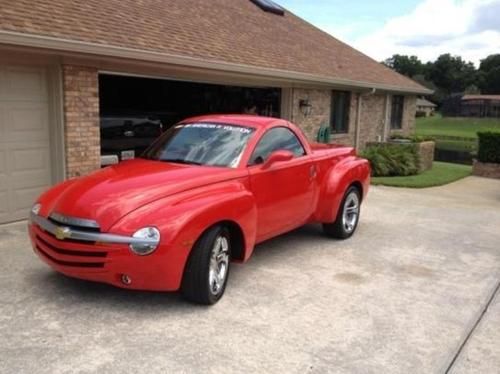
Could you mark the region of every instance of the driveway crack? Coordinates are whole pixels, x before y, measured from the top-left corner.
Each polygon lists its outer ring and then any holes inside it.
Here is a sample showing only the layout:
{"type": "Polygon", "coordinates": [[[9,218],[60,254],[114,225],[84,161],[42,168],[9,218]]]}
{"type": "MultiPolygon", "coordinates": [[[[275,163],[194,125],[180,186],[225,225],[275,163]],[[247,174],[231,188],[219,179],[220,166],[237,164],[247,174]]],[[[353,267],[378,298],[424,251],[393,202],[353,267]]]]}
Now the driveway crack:
{"type": "Polygon", "coordinates": [[[445,374],[449,374],[456,361],[460,355],[482,320],[488,311],[489,308],[496,295],[500,289],[500,278],[497,283],[480,313],[478,317],[461,343],[445,371],[445,374]]]}

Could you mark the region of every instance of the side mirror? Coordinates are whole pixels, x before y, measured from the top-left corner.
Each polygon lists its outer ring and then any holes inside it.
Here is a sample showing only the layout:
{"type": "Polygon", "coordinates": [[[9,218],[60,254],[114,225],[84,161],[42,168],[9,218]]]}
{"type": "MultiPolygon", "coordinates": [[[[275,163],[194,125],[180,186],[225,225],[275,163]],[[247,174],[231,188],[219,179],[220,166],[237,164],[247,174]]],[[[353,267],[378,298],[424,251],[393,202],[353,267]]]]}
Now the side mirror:
{"type": "Polygon", "coordinates": [[[288,161],[294,158],[294,154],[290,151],[286,150],[278,150],[271,153],[266,160],[263,165],[263,168],[266,169],[272,166],[274,163],[288,161]]]}

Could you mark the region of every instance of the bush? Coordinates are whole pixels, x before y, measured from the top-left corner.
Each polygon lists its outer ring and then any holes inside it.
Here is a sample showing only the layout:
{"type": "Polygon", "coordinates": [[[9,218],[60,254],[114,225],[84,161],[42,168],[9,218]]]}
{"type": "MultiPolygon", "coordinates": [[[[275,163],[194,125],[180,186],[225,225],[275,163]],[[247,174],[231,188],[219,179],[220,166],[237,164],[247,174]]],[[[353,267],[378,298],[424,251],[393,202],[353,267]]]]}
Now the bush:
{"type": "Polygon", "coordinates": [[[381,176],[406,176],[418,174],[419,169],[419,158],[416,144],[388,144],[386,143],[369,146],[366,150],[361,153],[361,156],[369,160],[372,168],[372,176],[378,177],[381,176]]]}
{"type": "Polygon", "coordinates": [[[478,150],[478,159],[480,162],[491,163],[500,163],[500,132],[478,132],[479,145],[478,150]]]}
{"type": "Polygon", "coordinates": [[[426,117],[427,115],[428,114],[424,111],[416,111],[416,118],[426,117]]]}

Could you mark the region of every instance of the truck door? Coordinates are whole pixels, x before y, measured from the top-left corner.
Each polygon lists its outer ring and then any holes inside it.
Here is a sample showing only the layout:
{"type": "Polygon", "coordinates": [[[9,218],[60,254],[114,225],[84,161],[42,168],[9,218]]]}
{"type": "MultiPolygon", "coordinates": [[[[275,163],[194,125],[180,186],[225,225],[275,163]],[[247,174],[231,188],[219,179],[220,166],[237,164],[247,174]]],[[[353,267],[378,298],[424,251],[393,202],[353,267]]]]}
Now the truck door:
{"type": "Polygon", "coordinates": [[[255,148],[249,163],[249,170],[251,189],[256,200],[257,210],[257,240],[260,241],[295,228],[305,223],[313,213],[313,202],[315,190],[315,180],[316,172],[310,156],[306,154],[305,150],[297,136],[289,129],[285,127],[275,127],[265,133],[255,148]],[[267,168],[263,165],[271,153],[278,150],[287,150],[293,153],[295,157],[290,160],[276,163],[267,168]]]}

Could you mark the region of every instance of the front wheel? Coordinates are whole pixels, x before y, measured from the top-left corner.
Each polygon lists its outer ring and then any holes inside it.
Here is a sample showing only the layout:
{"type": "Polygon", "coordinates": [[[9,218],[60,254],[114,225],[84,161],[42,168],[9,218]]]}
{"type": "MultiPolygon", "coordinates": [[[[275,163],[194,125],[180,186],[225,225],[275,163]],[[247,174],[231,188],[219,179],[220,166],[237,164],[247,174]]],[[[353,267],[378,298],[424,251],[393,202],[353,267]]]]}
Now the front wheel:
{"type": "Polygon", "coordinates": [[[359,221],[361,198],[359,189],[353,186],[351,186],[345,194],[337,214],[335,222],[331,223],[323,223],[323,231],[329,236],[340,239],[346,239],[352,236],[356,229],[359,221]]]}
{"type": "Polygon", "coordinates": [[[215,304],[222,296],[225,290],[229,273],[231,252],[231,244],[229,231],[224,226],[215,226],[205,232],[195,244],[190,255],[184,274],[181,291],[184,297],[188,300],[197,303],[208,305],[215,304]]]}

